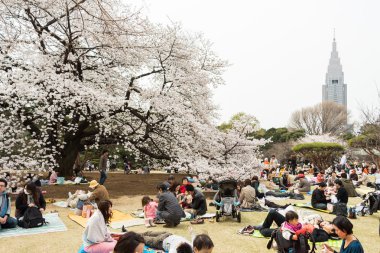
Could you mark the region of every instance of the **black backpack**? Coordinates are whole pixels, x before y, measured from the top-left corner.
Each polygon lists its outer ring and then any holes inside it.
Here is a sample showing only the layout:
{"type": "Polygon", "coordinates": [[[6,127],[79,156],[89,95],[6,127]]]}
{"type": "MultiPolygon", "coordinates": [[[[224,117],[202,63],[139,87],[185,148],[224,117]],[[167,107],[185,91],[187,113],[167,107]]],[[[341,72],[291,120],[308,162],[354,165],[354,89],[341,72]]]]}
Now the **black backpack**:
{"type": "Polygon", "coordinates": [[[345,203],[336,203],[333,208],[333,212],[331,212],[337,216],[342,216],[347,217],[348,213],[347,204],[345,203]]]}
{"type": "Polygon", "coordinates": [[[20,227],[27,228],[31,228],[40,227],[45,224],[46,224],[46,222],[42,215],[41,211],[36,207],[28,207],[24,214],[23,219],[21,220],[19,220],[18,224],[20,227]]]}
{"type": "Polygon", "coordinates": [[[315,253],[316,246],[315,245],[315,241],[313,237],[310,233],[306,233],[305,235],[301,234],[298,236],[298,240],[296,241],[290,241],[284,238],[282,235],[280,228],[278,228],[272,232],[271,238],[268,242],[267,247],[268,249],[272,248],[274,239],[277,245],[277,252],[282,253],[287,253],[290,247],[291,248],[295,248],[296,252],[297,253],[315,253]],[[311,248],[308,242],[308,241],[309,239],[312,243],[312,247],[311,248]]]}

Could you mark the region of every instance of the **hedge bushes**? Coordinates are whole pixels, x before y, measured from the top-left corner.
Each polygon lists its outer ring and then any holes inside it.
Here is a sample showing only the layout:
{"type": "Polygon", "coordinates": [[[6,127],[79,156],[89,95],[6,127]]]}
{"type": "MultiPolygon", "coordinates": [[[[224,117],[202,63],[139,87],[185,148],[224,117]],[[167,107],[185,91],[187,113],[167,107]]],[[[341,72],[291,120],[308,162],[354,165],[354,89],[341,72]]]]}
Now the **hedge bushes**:
{"type": "Polygon", "coordinates": [[[298,154],[309,160],[316,166],[323,171],[333,164],[340,157],[340,153],[344,151],[344,147],[337,143],[329,143],[316,142],[312,143],[308,143],[298,144],[291,149],[298,154]]]}

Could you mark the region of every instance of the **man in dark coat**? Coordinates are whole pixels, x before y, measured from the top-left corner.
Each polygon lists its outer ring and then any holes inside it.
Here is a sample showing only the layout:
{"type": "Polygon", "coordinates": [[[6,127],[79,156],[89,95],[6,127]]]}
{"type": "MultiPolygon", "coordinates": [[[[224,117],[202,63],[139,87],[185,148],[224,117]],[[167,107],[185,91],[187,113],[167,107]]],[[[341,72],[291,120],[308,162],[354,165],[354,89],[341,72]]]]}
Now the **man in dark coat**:
{"type": "Polygon", "coordinates": [[[207,211],[207,205],[206,200],[202,192],[199,191],[195,189],[193,185],[189,184],[190,185],[186,185],[186,190],[192,197],[191,210],[190,212],[195,216],[200,215],[204,215],[207,211]]]}
{"type": "Polygon", "coordinates": [[[175,196],[171,192],[167,191],[167,187],[163,183],[159,185],[158,186],[159,195],[158,197],[159,201],[157,210],[158,210],[157,214],[157,218],[162,219],[164,220],[166,224],[165,227],[174,227],[178,225],[179,224],[182,217],[185,217],[185,214],[178,202],[178,201],[175,196]]]}
{"type": "Polygon", "coordinates": [[[319,184],[318,188],[317,188],[313,191],[311,199],[311,203],[313,207],[318,209],[327,210],[327,205],[328,201],[327,200],[324,192],[326,187],[327,186],[325,182],[323,182],[319,184]]]}

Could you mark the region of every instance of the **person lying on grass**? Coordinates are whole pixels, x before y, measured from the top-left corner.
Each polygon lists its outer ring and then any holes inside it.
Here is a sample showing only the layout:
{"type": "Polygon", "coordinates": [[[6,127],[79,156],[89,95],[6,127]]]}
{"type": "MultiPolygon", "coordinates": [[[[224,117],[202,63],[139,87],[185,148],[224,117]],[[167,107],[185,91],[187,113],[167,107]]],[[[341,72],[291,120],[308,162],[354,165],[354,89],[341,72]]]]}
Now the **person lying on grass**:
{"type": "Polygon", "coordinates": [[[153,248],[166,251],[169,253],[212,253],[214,245],[211,239],[208,235],[204,234],[200,234],[195,236],[191,227],[188,228],[193,238],[193,243],[191,244],[186,238],[166,232],[161,232],[151,231],[145,232],[141,234],[144,240],[146,245],[153,248]]]}
{"type": "MultiPolygon", "coordinates": [[[[316,242],[321,242],[326,241],[330,238],[335,238],[336,234],[334,233],[332,223],[325,221],[323,221],[321,215],[312,215],[305,217],[300,217],[300,219],[302,224],[311,224],[316,228],[311,232],[316,242]]],[[[275,222],[279,228],[286,221],[285,216],[276,210],[272,209],[269,212],[262,225],[256,226],[251,227],[256,230],[259,230],[261,234],[265,237],[270,237],[272,233],[275,229],[271,228],[273,222],[275,222]]]]}
{"type": "Polygon", "coordinates": [[[143,253],[145,244],[145,240],[144,239],[140,234],[133,232],[128,232],[120,236],[120,237],[114,249],[114,253],[143,253]]]}

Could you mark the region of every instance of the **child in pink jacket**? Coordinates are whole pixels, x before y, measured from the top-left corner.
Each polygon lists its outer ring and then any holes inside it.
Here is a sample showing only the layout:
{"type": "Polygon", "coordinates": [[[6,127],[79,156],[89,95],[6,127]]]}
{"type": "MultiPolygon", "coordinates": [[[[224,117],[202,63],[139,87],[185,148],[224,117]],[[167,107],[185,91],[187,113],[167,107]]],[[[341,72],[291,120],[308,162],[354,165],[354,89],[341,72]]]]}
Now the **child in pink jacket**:
{"type": "Polygon", "coordinates": [[[145,222],[145,226],[147,227],[151,227],[155,226],[153,221],[156,217],[157,208],[158,206],[157,202],[153,201],[152,200],[149,196],[144,196],[142,199],[142,203],[144,214],[145,222]]]}

